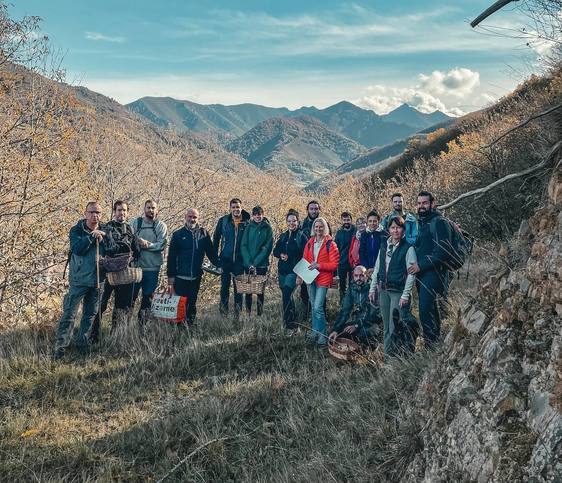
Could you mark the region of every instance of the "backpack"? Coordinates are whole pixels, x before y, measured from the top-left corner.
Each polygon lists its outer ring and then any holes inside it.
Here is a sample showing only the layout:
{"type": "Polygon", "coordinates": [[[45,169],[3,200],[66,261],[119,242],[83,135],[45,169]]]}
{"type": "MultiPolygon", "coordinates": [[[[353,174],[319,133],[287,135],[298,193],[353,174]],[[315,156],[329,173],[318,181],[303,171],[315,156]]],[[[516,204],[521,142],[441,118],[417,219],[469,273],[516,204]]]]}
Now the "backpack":
{"type": "MultiPolygon", "coordinates": [[[[136,228],[135,233],[138,238],[139,234],[139,233],[142,227],[142,225],[143,217],[138,217],[136,220],[136,228]]],[[[155,226],[157,222],[155,219],[152,225],[152,229],[155,236],[156,237],[157,235],[155,226]]]]}
{"type": "Polygon", "coordinates": [[[474,246],[474,238],[466,232],[460,229],[454,222],[443,216],[439,216],[430,222],[430,231],[434,239],[436,235],[436,222],[440,219],[444,220],[449,224],[451,231],[451,240],[445,241],[446,245],[445,250],[449,256],[446,265],[449,270],[453,271],[457,271],[461,269],[467,260],[469,260],[474,246]]]}

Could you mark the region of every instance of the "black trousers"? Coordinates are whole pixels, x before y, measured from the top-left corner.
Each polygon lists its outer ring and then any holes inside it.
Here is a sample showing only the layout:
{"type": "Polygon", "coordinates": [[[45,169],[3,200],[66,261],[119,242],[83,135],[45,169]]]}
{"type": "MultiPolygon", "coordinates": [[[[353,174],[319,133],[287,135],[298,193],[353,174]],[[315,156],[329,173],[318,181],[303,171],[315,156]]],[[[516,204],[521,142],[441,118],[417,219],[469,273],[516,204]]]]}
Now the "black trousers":
{"type": "MultiPolygon", "coordinates": [[[[257,315],[262,315],[263,311],[264,301],[264,294],[257,294],[257,315]]],[[[252,308],[253,294],[245,294],[245,305],[247,313],[250,314],[252,308]]],[[[267,267],[256,267],[256,275],[267,275],[267,267]]],[[[244,273],[247,274],[249,273],[248,269],[244,269],[244,273]]]]}
{"type": "Polygon", "coordinates": [[[242,294],[238,294],[234,284],[233,277],[243,273],[243,268],[241,263],[234,263],[230,261],[221,260],[221,265],[222,271],[221,278],[220,301],[220,310],[222,314],[226,315],[228,311],[231,282],[234,286],[234,291],[235,313],[240,314],[242,307],[242,294]]]}
{"type": "Polygon", "coordinates": [[[308,291],[306,284],[306,283],[303,282],[300,287],[300,296],[305,308],[304,317],[305,321],[309,320],[311,311],[310,306],[310,301],[308,291]]]}
{"type": "Polygon", "coordinates": [[[175,277],[174,288],[177,295],[187,297],[186,323],[190,325],[195,322],[197,311],[196,305],[202,277],[192,280],[185,280],[175,277]]]}
{"type": "Polygon", "coordinates": [[[344,268],[338,267],[339,286],[340,306],[343,300],[343,299],[351,278],[353,270],[349,266],[344,268]]]}
{"type": "Polygon", "coordinates": [[[425,342],[428,347],[434,345],[440,337],[441,317],[437,298],[443,296],[447,275],[438,271],[432,270],[424,273],[417,278],[416,284],[419,296],[419,314],[425,342]]]}
{"type": "Polygon", "coordinates": [[[114,306],[112,316],[111,332],[113,332],[118,324],[119,310],[129,310],[132,308],[134,301],[134,288],[133,284],[129,284],[114,286],[113,287],[106,278],[102,286],[102,294],[100,306],[93,323],[90,337],[91,341],[95,343],[99,340],[101,328],[101,321],[103,314],[106,310],[112,294],[114,294],[114,306]]]}

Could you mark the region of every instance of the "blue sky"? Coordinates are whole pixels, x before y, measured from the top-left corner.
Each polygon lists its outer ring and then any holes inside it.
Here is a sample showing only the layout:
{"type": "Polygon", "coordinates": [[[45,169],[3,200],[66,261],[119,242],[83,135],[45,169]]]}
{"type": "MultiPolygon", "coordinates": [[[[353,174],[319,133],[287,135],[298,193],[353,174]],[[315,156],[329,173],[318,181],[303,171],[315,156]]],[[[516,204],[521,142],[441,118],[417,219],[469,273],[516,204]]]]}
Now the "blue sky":
{"type": "MultiPolygon", "coordinates": [[[[326,0],[316,2],[287,0],[172,1],[72,0],[25,0],[10,9],[12,16],[37,15],[43,18],[42,29],[64,56],[63,65],[67,70],[69,82],[83,85],[125,103],[144,96],[167,96],[199,102],[233,104],[247,102],[295,108],[305,105],[324,107],[345,99],[384,114],[404,101],[427,112],[438,108],[454,115],[479,108],[506,93],[529,74],[533,67],[533,51],[517,40],[492,35],[481,29],[473,30],[467,23],[490,4],[492,0],[462,0],[344,1],[326,0]]],[[[487,23],[498,28],[514,29],[521,21],[518,13],[508,9],[498,13],[487,23]]]]}

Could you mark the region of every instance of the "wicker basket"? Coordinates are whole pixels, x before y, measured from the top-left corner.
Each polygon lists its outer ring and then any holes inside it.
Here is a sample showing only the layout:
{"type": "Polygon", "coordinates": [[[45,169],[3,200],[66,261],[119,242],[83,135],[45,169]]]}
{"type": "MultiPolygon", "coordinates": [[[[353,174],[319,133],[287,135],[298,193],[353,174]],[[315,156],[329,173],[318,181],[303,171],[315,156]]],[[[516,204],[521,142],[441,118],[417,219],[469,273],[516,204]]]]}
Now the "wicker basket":
{"type": "Polygon", "coordinates": [[[329,339],[328,349],[331,356],[337,359],[346,361],[350,361],[354,360],[361,351],[361,347],[357,343],[350,339],[341,337],[334,339],[329,339]]]}
{"type": "Polygon", "coordinates": [[[267,280],[267,275],[260,275],[245,274],[234,277],[234,281],[237,294],[256,294],[260,295],[264,293],[267,280]]]}
{"type": "Polygon", "coordinates": [[[112,286],[124,285],[134,283],[140,283],[142,279],[142,269],[135,267],[127,267],[126,269],[116,272],[111,272],[107,273],[107,278],[109,282],[112,286]]]}

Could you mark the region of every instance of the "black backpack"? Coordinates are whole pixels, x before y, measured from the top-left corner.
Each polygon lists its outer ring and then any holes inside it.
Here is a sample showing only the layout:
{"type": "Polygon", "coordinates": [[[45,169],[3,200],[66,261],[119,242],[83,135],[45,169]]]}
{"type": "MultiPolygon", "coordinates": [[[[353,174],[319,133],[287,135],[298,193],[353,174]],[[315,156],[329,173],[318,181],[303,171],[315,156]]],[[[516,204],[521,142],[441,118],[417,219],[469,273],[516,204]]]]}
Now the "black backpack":
{"type": "Polygon", "coordinates": [[[448,254],[448,259],[445,264],[450,271],[458,271],[463,267],[466,261],[470,259],[474,244],[474,238],[466,232],[460,229],[457,224],[445,217],[439,216],[430,222],[430,230],[433,238],[436,237],[436,222],[441,219],[449,224],[451,232],[451,239],[446,241],[441,241],[447,245],[443,248],[448,254]]]}

